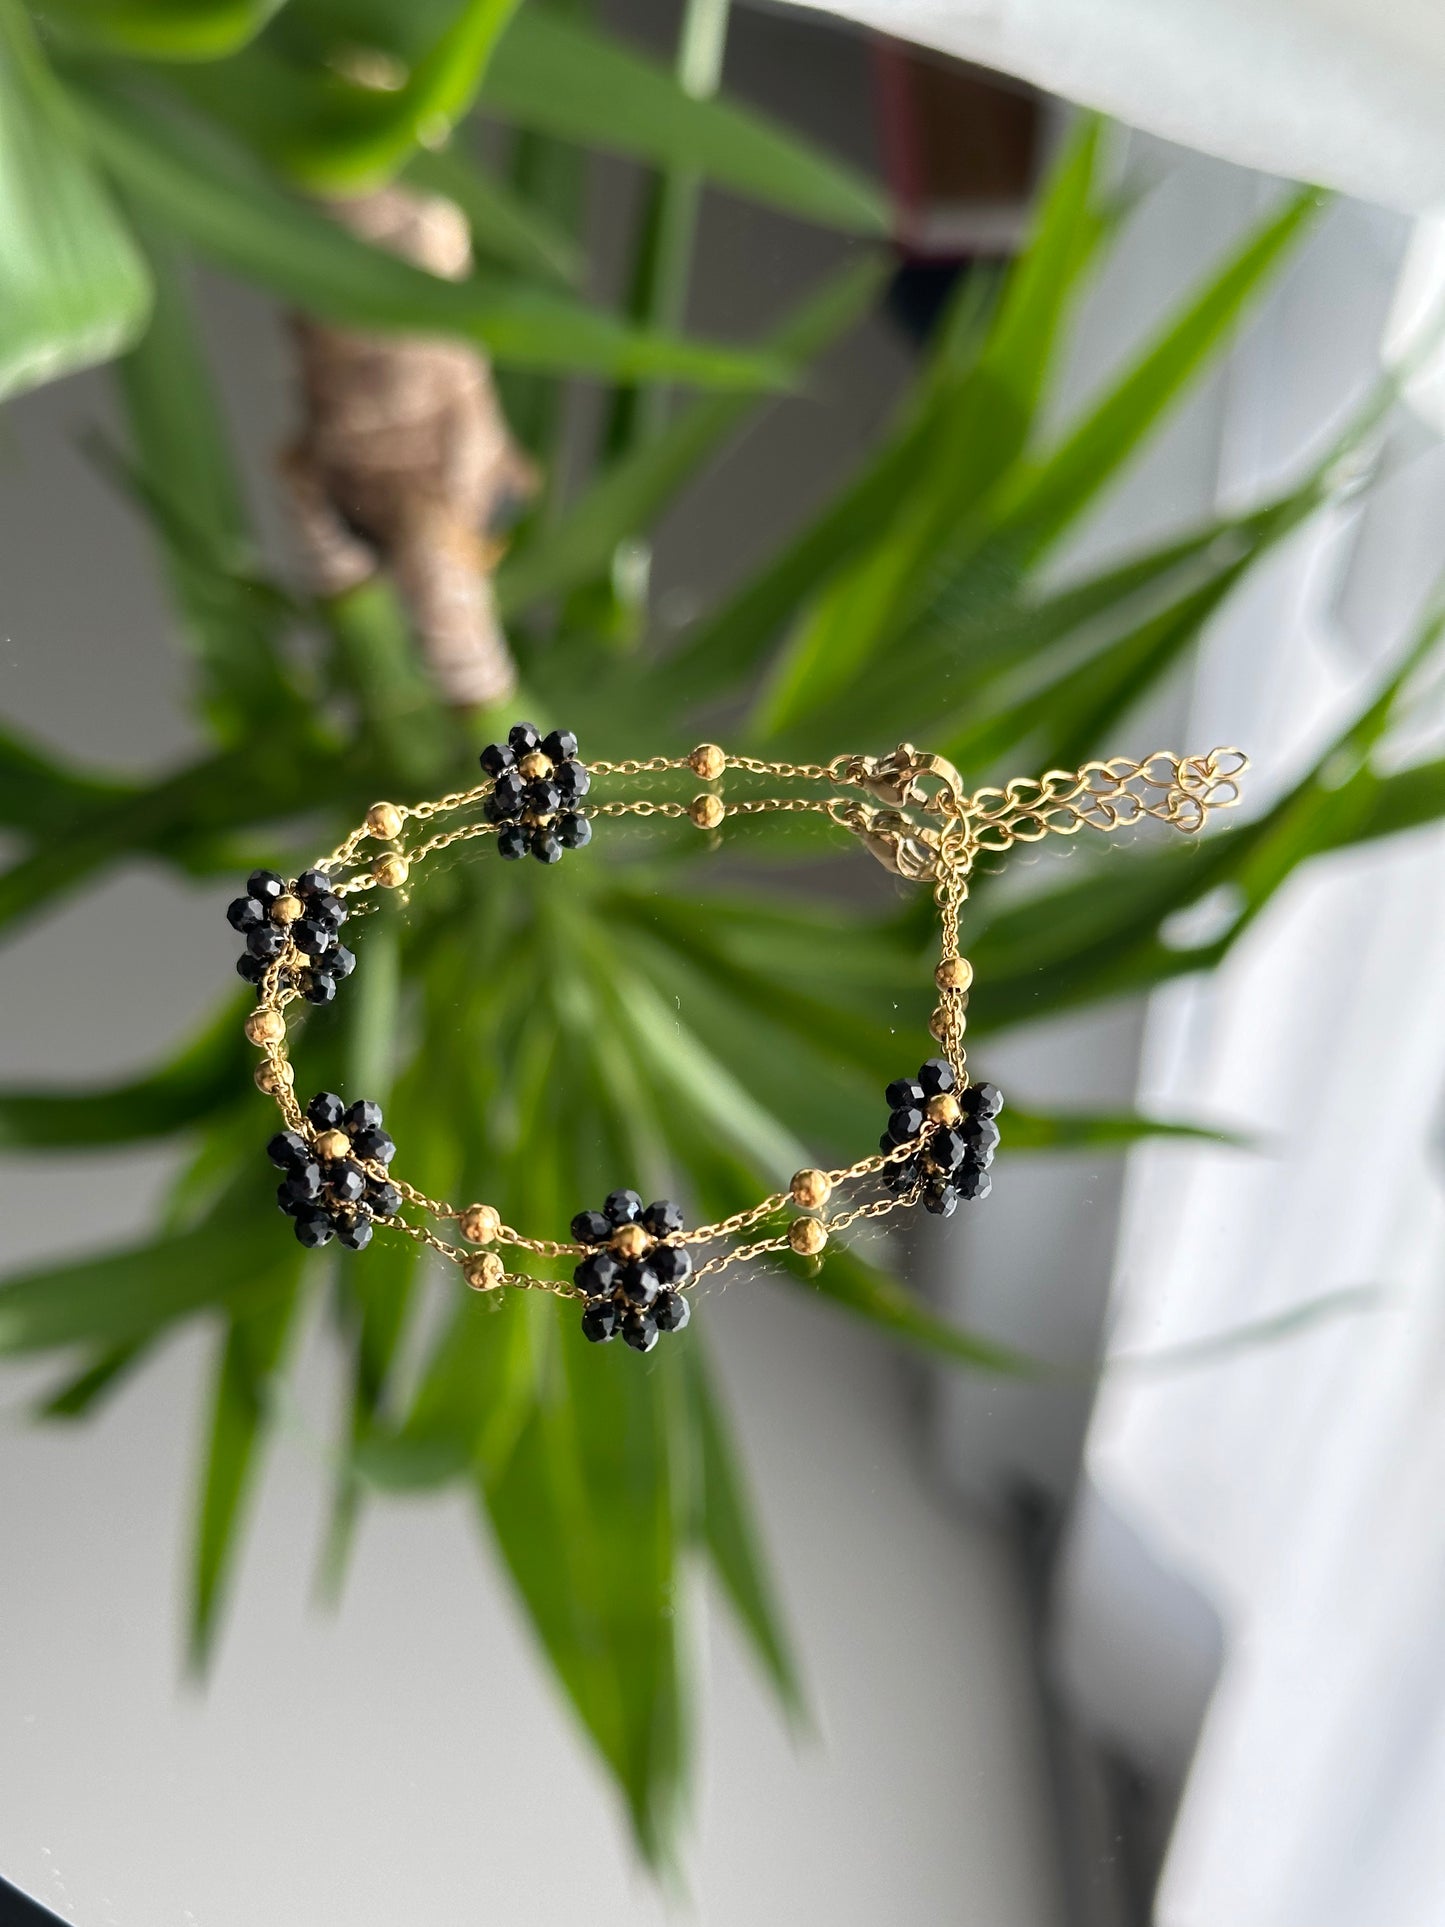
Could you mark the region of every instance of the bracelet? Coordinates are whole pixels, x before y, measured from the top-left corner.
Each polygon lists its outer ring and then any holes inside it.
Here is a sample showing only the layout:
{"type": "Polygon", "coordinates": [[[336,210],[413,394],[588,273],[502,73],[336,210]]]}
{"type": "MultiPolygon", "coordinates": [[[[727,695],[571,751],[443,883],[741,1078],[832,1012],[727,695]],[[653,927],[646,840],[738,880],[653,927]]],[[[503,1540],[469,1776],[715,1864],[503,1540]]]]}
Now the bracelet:
{"type": "Polygon", "coordinates": [[[408,806],[379,801],[336,849],[294,879],[258,870],[226,914],[247,945],[237,969],[259,992],[245,1035],[264,1053],[254,1081],[277,1102],[285,1124],[266,1149],[283,1174],[277,1196],[302,1245],[365,1248],[378,1225],[417,1241],[459,1266],[473,1289],[527,1288],[583,1301],[582,1330],[595,1343],[620,1335],[639,1352],[688,1323],[690,1289],[730,1266],[787,1250],[815,1260],[836,1232],[918,1202],[940,1217],[988,1194],[1002,1098],[992,1085],[969,1081],[964,1040],[972,967],[959,948],[959,915],[978,858],[1087,827],[1110,833],[1150,816],[1193,835],[1215,810],[1236,804],[1248,758],[1228,747],[1184,759],[1161,751],[1140,762],[1113,758],[969,793],[951,762],[903,743],[888,756],[841,755],[822,765],[737,757],[708,742],[684,757],[584,764],[572,733],[519,723],[480,754],[484,780],[473,788],[408,806]],[[842,1169],[800,1169],[787,1188],[724,1220],[687,1229],[679,1205],[622,1188],[572,1219],[570,1241],[531,1237],[504,1223],[492,1204],[435,1201],[390,1171],[396,1148],[376,1104],[323,1092],[299,1104],[287,1050],[287,1009],[298,1001],[328,1004],[356,962],[339,937],[353,900],[371,891],[400,889],[435,852],[475,838],[494,837],[499,857],[553,863],[590,843],[596,822],[630,816],[680,819],[713,834],[730,818],[783,812],[819,814],[851,834],[892,873],[931,885],[939,919],[938,1001],[928,1028],[940,1052],[886,1088],[887,1120],[877,1151],[842,1169]],[[645,794],[594,800],[593,782],[687,777],[708,785],[690,798],[645,794]],[[512,1267],[514,1254],[571,1262],[571,1278],[546,1277],[512,1267]],[[759,778],[787,786],[783,793],[755,793],[759,778]],[[454,1226],[463,1243],[453,1243],[432,1226],[454,1226]]]}

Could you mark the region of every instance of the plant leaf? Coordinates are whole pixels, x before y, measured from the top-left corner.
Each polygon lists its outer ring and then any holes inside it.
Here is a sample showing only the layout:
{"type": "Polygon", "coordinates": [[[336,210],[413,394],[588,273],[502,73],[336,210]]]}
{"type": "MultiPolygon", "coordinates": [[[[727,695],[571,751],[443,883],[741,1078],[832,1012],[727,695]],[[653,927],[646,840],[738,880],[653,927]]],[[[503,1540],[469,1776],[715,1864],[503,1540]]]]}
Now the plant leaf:
{"type": "Polygon", "coordinates": [[[236,1312],[229,1318],[214,1383],[208,1443],[203,1471],[193,1564],[189,1655],[192,1668],[202,1672],[209,1660],[220,1608],[235,1560],[247,1496],[256,1473],[258,1455],[267,1423],[266,1394],[269,1381],[277,1369],[296,1306],[301,1254],[297,1252],[275,1268],[276,1294],[255,1309],[236,1312]]]}
{"type": "Polygon", "coordinates": [[[68,124],[64,101],[39,50],[19,0],[0,0],[0,398],[108,359],[123,350],[144,328],[150,302],[150,287],[144,263],[68,124]]]}
{"type": "MultiPolygon", "coordinates": [[[[755,397],[718,398],[697,401],[651,439],[608,468],[549,526],[542,526],[531,540],[507,556],[497,574],[497,593],[503,614],[511,614],[544,597],[559,594],[607,570],[619,542],[648,528],[721,441],[758,405],[755,397]]],[[[852,263],[802,306],[768,342],[772,353],[788,365],[804,366],[832,339],[854,321],[876,293],[881,279],[879,265],[871,259],[852,263]]]]}
{"type": "Polygon", "coordinates": [[[267,22],[284,0],[45,0],[44,11],[63,21],[65,28],[97,46],[145,58],[166,61],[219,60],[247,43],[267,22]]]}
{"type": "Polygon", "coordinates": [[[438,151],[419,150],[408,163],[404,177],[407,184],[426,192],[442,194],[455,203],[467,217],[476,250],[500,264],[572,288],[580,283],[583,271],[582,253],[568,232],[506,184],[487,172],[475,156],[461,152],[456,144],[438,151]]]}
{"type": "Polygon", "coordinates": [[[170,1061],[150,1074],[123,1082],[68,1091],[40,1088],[0,1088],[0,1148],[25,1150],[94,1148],[172,1136],[232,1104],[245,1085],[252,1057],[241,1030],[243,1009],[235,1000],[227,1000],[218,1015],[170,1061]]]}
{"type": "Polygon", "coordinates": [[[702,1349],[695,1338],[683,1356],[684,1375],[695,1434],[701,1486],[700,1532],[716,1574],[782,1706],[794,1721],[805,1720],[805,1703],[792,1639],[784,1622],[752,1515],[752,1505],[702,1349]]]}
{"type": "Polygon", "coordinates": [[[478,342],[501,360],[534,367],[674,380],[724,388],[779,386],[788,374],[771,359],[739,349],[639,333],[583,304],[528,284],[476,272],[464,281],[447,281],[357,239],[323,214],[278,190],[219,130],[129,98],[89,68],[69,70],[71,94],[99,157],[137,201],[212,259],[309,311],[348,326],[455,335],[478,342]]]}
{"type": "Polygon", "coordinates": [[[482,86],[483,109],[515,125],[588,146],[630,155],[664,168],[694,171],[748,198],[850,232],[880,236],[887,228],[886,206],[872,185],[848,168],[752,112],[721,99],[693,99],[664,68],[630,49],[618,39],[542,6],[521,8],[500,42],[482,86]]]}

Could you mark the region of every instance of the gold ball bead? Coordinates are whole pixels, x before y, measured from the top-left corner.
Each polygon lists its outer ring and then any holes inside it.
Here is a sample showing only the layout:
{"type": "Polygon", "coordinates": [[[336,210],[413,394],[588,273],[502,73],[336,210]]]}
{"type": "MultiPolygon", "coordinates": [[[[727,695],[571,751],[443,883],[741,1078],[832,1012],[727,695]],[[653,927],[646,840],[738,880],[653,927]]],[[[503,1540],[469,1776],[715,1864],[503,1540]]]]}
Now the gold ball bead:
{"type": "Polygon", "coordinates": [[[281,896],[273,905],[270,913],[272,920],[284,925],[288,925],[300,919],[303,913],[303,905],[297,897],[288,893],[281,896]]]}
{"type": "Polygon", "coordinates": [[[371,835],[380,840],[390,840],[396,838],[401,832],[404,820],[400,810],[390,802],[380,801],[371,805],[366,814],[366,826],[371,835]]]}
{"type": "Polygon", "coordinates": [[[928,1027],[930,1035],[938,1042],[942,1043],[946,1040],[948,1021],[948,1014],[942,1006],[935,1008],[930,1019],[928,1027]]]}
{"type": "Polygon", "coordinates": [[[942,990],[955,992],[967,990],[973,979],[973,967],[967,959],[961,956],[943,958],[936,967],[934,974],[936,984],[942,990]]]}
{"type": "Polygon", "coordinates": [[[254,1080],[258,1088],[269,1095],[277,1095],[280,1090],[290,1088],[294,1082],[294,1072],[290,1064],[284,1061],[273,1064],[268,1060],[259,1064],[254,1074],[254,1080]]]}
{"type": "Polygon", "coordinates": [[[351,1153],[351,1142],[346,1133],[339,1130],[327,1130],[318,1135],[315,1141],[315,1148],[319,1157],[328,1160],[346,1158],[351,1153]]]}
{"type": "Polygon", "coordinates": [[[715,781],[723,775],[726,765],[726,756],[721,747],[712,743],[703,743],[694,748],[688,759],[689,765],[695,774],[706,781],[715,781]]]}
{"type": "Polygon", "coordinates": [[[245,1033],[250,1042],[259,1047],[278,1042],[284,1037],[286,1028],[284,1020],[279,1011],[273,1008],[260,1008],[253,1012],[245,1021],[245,1033]]]}
{"type": "Polygon", "coordinates": [[[488,1291],[500,1288],[504,1281],[504,1267],[500,1256],[494,1252],[487,1252],[468,1261],[463,1270],[467,1283],[473,1290],[488,1291]]]}
{"type": "Polygon", "coordinates": [[[372,866],[372,876],[379,885],[386,888],[397,888],[406,882],[409,874],[409,865],[403,857],[394,853],[387,853],[377,858],[372,866]]]}
{"type": "Polygon", "coordinates": [[[715,830],[724,819],[725,808],[721,799],[713,793],[703,793],[696,797],[689,807],[689,814],[695,825],[705,830],[715,830]]]}
{"type": "Polygon", "coordinates": [[[551,759],[540,751],[535,751],[523,756],[518,765],[519,773],[528,780],[549,777],[553,771],[553,765],[551,759]]]}
{"type": "Polygon", "coordinates": [[[611,1247],[618,1255],[630,1260],[641,1257],[649,1248],[651,1241],[643,1227],[635,1222],[621,1226],[614,1234],[611,1240],[611,1247]]]}
{"type": "Polygon", "coordinates": [[[950,1126],[956,1124],[962,1115],[958,1100],[950,1093],[942,1093],[929,1098],[926,1107],[927,1116],[933,1123],[950,1126]]]}
{"type": "Polygon", "coordinates": [[[819,1209],[827,1203],[832,1191],[831,1181],[825,1172],[811,1168],[805,1168],[796,1173],[791,1180],[790,1193],[793,1202],[804,1209],[813,1210],[819,1209]]]}
{"type": "Polygon", "coordinates": [[[463,1237],[469,1242],[480,1245],[489,1244],[495,1240],[501,1228],[500,1215],[494,1206],[477,1203],[468,1206],[461,1216],[460,1225],[463,1237]]]}
{"type": "Polygon", "coordinates": [[[815,1256],[823,1250],[827,1242],[828,1234],[824,1225],[817,1218],[805,1217],[795,1220],[788,1228],[788,1240],[793,1251],[805,1256],[815,1256]]]}

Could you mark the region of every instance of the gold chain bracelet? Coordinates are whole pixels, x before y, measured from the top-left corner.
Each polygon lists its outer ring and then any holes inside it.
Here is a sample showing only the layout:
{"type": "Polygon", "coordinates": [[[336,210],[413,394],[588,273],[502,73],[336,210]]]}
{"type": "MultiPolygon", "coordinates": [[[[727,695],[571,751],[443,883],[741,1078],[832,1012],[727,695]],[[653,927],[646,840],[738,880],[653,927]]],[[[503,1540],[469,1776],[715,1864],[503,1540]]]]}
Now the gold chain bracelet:
{"type": "Polygon", "coordinates": [[[939,1216],[987,1193],[1002,1101],[994,1087],[969,1081],[964,1040],[972,967],[959,948],[959,916],[978,857],[1090,827],[1109,833],[1151,816],[1191,835],[1216,811],[1236,804],[1247,757],[1232,748],[1184,759],[1161,751],[1141,761],[1111,759],[969,792],[952,763],[903,743],[888,756],[841,755],[822,765],[759,760],[703,743],[687,757],[583,764],[573,734],[520,724],[481,753],[482,783],[414,806],[379,801],[336,849],[294,880],[258,870],[227,915],[247,943],[237,968],[259,991],[245,1034],[264,1053],[255,1082],[275,1099],[285,1124],[266,1149],[283,1174],[277,1198],[303,1244],[365,1247],[377,1226],[410,1237],[458,1265],[473,1289],[527,1288],[583,1301],[583,1332],[594,1342],[620,1335],[641,1352],[688,1322],[690,1289],[730,1266],[782,1250],[816,1257],[835,1233],[918,1201],[939,1216]],[[500,856],[552,862],[591,841],[594,823],[624,816],[677,818],[714,833],[730,818],[772,813],[817,813],[850,832],[893,873],[931,886],[939,917],[938,1001],[928,1028],[941,1053],[887,1087],[888,1120],[877,1151],[842,1169],[801,1169],[787,1188],[728,1218],[688,1230],[678,1205],[621,1188],[573,1219],[571,1242],[531,1237],[506,1224],[491,1204],[436,1201],[390,1172],[396,1150],[376,1104],[320,1092],[303,1108],[295,1096],[285,1012],[297,999],[328,1003],[356,962],[338,937],[352,900],[370,891],[399,889],[433,853],[474,838],[495,837],[500,856]],[[690,799],[628,795],[596,801],[592,783],[685,773],[709,785],[690,799]],[[575,1261],[567,1281],[514,1268],[518,1255],[575,1261]],[[781,793],[754,794],[757,778],[797,787],[781,793]],[[459,1245],[432,1227],[454,1226],[459,1245]]]}

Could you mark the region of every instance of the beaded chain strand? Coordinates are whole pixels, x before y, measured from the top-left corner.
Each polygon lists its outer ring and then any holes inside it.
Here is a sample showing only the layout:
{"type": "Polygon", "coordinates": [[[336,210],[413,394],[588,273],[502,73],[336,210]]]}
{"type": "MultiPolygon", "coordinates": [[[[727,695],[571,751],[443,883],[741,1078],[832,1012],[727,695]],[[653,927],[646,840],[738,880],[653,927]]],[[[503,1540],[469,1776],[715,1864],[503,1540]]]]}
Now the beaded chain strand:
{"type": "Polygon", "coordinates": [[[838,1232],[917,1202],[941,1217],[988,1194],[1002,1098],[990,1084],[970,1082],[964,1040],[972,966],[960,950],[960,915],[977,858],[1089,827],[1109,834],[1151,816],[1191,836],[1238,799],[1247,757],[1229,747],[1185,759],[1160,751],[1139,762],[1117,757],[969,793],[952,763],[905,743],[887,756],[841,755],[822,765],[735,756],[708,742],[682,757],[584,764],[572,733],[519,723],[481,754],[483,780],[472,788],[408,806],[379,801],[332,852],[293,880],[258,870],[227,916],[247,944],[237,968],[259,993],[244,1030],[263,1055],[254,1081],[277,1102],[285,1126],[266,1148],[282,1174],[277,1200],[303,1244],[365,1248],[377,1226],[411,1238],[457,1265],[474,1290],[533,1289],[581,1302],[584,1335],[597,1343],[619,1335],[641,1352],[688,1323],[692,1288],[727,1268],[785,1250],[816,1258],[838,1232]],[[678,1205],[621,1188],[572,1219],[570,1241],[532,1237],[504,1222],[494,1205],[434,1200],[389,1170],[397,1151],[376,1104],[321,1092],[301,1106],[287,1049],[287,1009],[299,1000],[328,1004],[356,963],[339,934],[360,895],[401,889],[432,854],[468,839],[494,837],[500,858],[551,863],[591,842],[595,822],[630,816],[681,819],[714,834],[731,818],[776,813],[817,813],[846,830],[894,874],[932,886],[939,927],[936,1004],[928,1028],[940,1052],[886,1088],[887,1120],[877,1151],[841,1169],[800,1169],[786,1188],[723,1220],[687,1229],[678,1205]],[[686,774],[706,785],[689,800],[627,793],[596,801],[592,784],[686,774]],[[535,1275],[522,1267],[526,1257],[575,1260],[570,1281],[535,1275]],[[756,778],[787,786],[781,793],[756,793],[756,778]]]}

